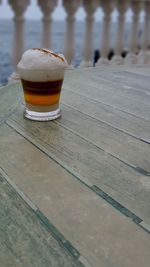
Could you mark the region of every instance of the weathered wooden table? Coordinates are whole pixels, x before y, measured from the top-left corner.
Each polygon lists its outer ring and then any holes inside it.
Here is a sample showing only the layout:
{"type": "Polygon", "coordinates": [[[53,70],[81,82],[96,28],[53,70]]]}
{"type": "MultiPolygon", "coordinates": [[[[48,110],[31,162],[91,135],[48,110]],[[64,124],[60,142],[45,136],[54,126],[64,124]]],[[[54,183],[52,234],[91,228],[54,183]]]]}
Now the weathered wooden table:
{"type": "Polygon", "coordinates": [[[0,266],[37,266],[56,266],[131,267],[150,267],[150,261],[150,122],[150,73],[149,68],[128,68],[122,67],[116,68],[109,67],[102,68],[67,71],[61,100],[62,118],[52,122],[36,122],[27,120],[23,116],[22,91],[19,83],[5,87],[0,89],[0,266]]]}

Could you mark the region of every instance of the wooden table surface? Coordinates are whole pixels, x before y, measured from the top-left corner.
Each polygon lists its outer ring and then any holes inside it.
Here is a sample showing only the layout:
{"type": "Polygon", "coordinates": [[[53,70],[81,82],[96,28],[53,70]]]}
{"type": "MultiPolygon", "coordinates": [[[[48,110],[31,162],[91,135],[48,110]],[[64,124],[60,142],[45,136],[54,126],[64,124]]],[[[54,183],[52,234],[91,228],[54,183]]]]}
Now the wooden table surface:
{"type": "Polygon", "coordinates": [[[55,121],[47,122],[34,122],[23,117],[23,98],[20,83],[0,88],[0,241],[0,261],[3,267],[8,266],[81,266],[86,267],[90,266],[97,267],[150,267],[150,240],[149,236],[150,230],[150,71],[148,67],[117,67],[113,68],[109,66],[96,68],[69,70],[66,74],[63,86],[61,101],[62,117],[55,121]]]}

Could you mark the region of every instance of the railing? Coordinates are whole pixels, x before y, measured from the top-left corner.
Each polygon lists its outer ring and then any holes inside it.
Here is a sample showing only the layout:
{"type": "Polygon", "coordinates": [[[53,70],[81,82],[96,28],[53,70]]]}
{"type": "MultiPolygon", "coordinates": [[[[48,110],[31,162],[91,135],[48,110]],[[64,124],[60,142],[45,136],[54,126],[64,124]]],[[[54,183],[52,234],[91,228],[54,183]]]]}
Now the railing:
{"type": "MultiPolygon", "coordinates": [[[[85,21],[85,34],[83,37],[83,58],[80,65],[82,67],[93,66],[93,28],[95,20],[94,14],[98,8],[101,8],[103,12],[103,29],[102,34],[99,38],[101,46],[99,44],[100,56],[97,62],[97,65],[106,64],[146,64],[150,63],[149,41],[150,27],[150,0],[101,0],[62,0],[62,4],[66,12],[66,32],[64,53],[70,65],[72,62],[74,57],[75,45],[75,38],[76,38],[74,30],[76,19],[76,13],[81,6],[84,8],[86,14],[85,21]],[[108,59],[108,55],[110,48],[110,36],[111,16],[114,10],[117,10],[118,14],[117,19],[117,27],[115,39],[114,55],[111,60],[108,59]],[[126,21],[126,14],[130,8],[132,11],[132,20],[129,34],[130,36],[128,47],[125,47],[124,37],[126,21]],[[145,15],[143,17],[142,40],[140,44],[138,40],[138,36],[140,16],[141,12],[145,15]],[[122,58],[122,51],[126,48],[128,53],[126,57],[122,58]]],[[[16,66],[24,49],[24,25],[25,19],[24,15],[27,8],[30,4],[30,0],[7,0],[14,13],[14,36],[13,53],[13,65],[16,66]]],[[[58,4],[58,0],[37,0],[37,4],[40,8],[43,14],[42,21],[43,26],[42,35],[42,42],[41,46],[44,47],[51,48],[51,40],[52,36],[51,31],[52,15],[55,9],[58,4]]]]}

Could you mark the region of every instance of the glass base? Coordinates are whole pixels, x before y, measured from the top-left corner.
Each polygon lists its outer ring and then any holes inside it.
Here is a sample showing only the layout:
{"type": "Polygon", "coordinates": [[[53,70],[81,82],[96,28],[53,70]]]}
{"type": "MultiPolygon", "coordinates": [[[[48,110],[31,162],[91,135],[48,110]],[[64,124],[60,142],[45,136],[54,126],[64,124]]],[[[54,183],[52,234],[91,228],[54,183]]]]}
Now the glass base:
{"type": "Polygon", "coordinates": [[[60,108],[57,109],[53,111],[47,112],[40,112],[32,111],[27,108],[25,108],[24,115],[27,118],[31,120],[38,121],[47,121],[54,120],[60,117],[61,116],[61,112],[60,108]]]}

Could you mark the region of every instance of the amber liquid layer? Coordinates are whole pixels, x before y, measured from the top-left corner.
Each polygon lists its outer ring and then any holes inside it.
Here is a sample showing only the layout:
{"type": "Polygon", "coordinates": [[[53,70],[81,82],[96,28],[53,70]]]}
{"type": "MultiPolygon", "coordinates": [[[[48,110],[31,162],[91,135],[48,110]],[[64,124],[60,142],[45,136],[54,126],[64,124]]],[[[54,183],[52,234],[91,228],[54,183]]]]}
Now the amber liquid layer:
{"type": "Polygon", "coordinates": [[[21,79],[24,92],[24,97],[26,104],[27,108],[31,109],[32,110],[44,112],[54,110],[58,108],[59,104],[61,88],[62,86],[63,80],[54,81],[40,82],[33,82],[25,80],[22,80],[21,79]]]}

